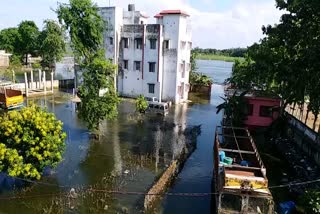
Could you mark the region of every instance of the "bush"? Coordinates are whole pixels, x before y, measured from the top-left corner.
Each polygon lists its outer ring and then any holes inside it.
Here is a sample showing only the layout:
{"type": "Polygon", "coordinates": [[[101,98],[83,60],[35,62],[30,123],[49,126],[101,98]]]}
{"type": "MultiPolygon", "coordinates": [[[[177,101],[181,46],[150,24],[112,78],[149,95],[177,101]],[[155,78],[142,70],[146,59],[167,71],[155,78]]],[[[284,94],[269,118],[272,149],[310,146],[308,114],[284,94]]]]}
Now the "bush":
{"type": "Polygon", "coordinates": [[[145,113],[145,111],[146,111],[148,107],[148,103],[144,96],[143,95],[139,95],[136,100],[136,111],[140,113],[145,113]]]}
{"type": "Polygon", "coordinates": [[[318,191],[307,191],[301,196],[300,196],[298,204],[303,210],[304,213],[313,214],[320,213],[320,192],[318,191]]]}
{"type": "Polygon", "coordinates": [[[40,63],[32,63],[32,68],[35,69],[40,69],[42,67],[40,63]]]}
{"type": "Polygon", "coordinates": [[[66,135],[62,130],[62,122],[56,119],[55,115],[47,112],[36,106],[33,106],[24,108],[20,111],[12,111],[4,114],[0,119],[0,171],[7,173],[9,176],[33,179],[40,179],[43,172],[44,167],[55,167],[62,159],[62,153],[65,147],[65,140],[66,135]]]}

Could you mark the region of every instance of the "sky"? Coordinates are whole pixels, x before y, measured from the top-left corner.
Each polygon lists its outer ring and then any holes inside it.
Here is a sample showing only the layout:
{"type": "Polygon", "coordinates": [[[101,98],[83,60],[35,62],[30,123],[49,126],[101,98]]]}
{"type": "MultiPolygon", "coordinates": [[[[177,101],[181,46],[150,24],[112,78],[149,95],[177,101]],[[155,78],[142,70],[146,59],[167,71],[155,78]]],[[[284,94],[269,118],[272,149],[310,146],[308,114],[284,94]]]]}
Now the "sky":
{"type": "MultiPolygon", "coordinates": [[[[92,0],[99,6],[117,6],[126,9],[129,3],[134,3],[137,10],[142,11],[150,16],[149,23],[155,23],[153,16],[162,10],[169,9],[181,9],[189,13],[192,23],[193,39],[193,47],[210,48],[222,49],[240,47],[247,47],[260,40],[263,36],[261,29],[262,25],[274,24],[278,23],[283,12],[278,10],[275,6],[275,0],[92,0]]],[[[44,19],[56,19],[56,15],[53,9],[57,8],[57,0],[5,0],[1,0],[0,15],[0,29],[17,26],[22,20],[33,20],[41,30],[44,19]]],[[[69,0],[58,0],[60,2],[66,2],[69,0]]]]}

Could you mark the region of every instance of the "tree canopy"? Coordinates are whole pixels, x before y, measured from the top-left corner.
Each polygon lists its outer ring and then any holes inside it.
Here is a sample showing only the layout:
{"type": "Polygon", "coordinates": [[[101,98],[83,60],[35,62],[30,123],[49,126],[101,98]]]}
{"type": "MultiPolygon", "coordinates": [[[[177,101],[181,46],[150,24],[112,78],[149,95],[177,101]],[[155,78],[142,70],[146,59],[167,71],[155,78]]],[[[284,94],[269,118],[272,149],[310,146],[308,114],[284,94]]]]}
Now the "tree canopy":
{"type": "Polygon", "coordinates": [[[309,108],[315,115],[319,115],[320,105],[320,80],[319,63],[320,31],[320,2],[316,0],[305,1],[301,0],[277,0],[277,8],[286,11],[282,16],[279,24],[272,26],[263,26],[262,29],[266,37],[258,43],[248,48],[247,58],[244,62],[235,64],[233,74],[230,81],[240,88],[247,88],[271,91],[281,96],[284,101],[284,108],[287,104],[294,103],[303,104],[307,98],[309,101],[309,108]]]}
{"type": "Polygon", "coordinates": [[[21,109],[21,111],[12,111],[4,114],[0,119],[0,171],[8,173],[8,175],[15,177],[20,177],[34,179],[40,179],[45,167],[55,167],[62,159],[62,153],[65,147],[65,140],[66,135],[62,130],[62,122],[56,119],[55,115],[47,112],[36,106],[32,106],[21,109]]]}
{"type": "Polygon", "coordinates": [[[70,0],[68,4],[60,4],[56,12],[58,16],[59,22],[66,28],[69,33],[72,45],[73,50],[77,56],[82,57],[90,58],[90,55],[94,54],[98,49],[100,49],[103,42],[103,35],[104,23],[101,17],[98,13],[98,9],[96,5],[90,0],[70,0]]]}
{"type": "Polygon", "coordinates": [[[33,56],[42,56],[42,64],[47,67],[47,66],[51,67],[54,62],[61,60],[65,51],[65,42],[64,31],[59,25],[59,24],[52,20],[44,20],[44,26],[43,31],[39,31],[38,27],[36,25],[33,21],[22,21],[17,28],[10,28],[4,29],[0,31],[0,49],[4,49],[7,52],[12,53],[11,62],[16,65],[21,64],[16,61],[20,58],[20,62],[28,65],[28,54],[31,54],[33,56]]]}
{"type": "Polygon", "coordinates": [[[40,34],[40,54],[42,58],[42,64],[46,66],[47,67],[51,67],[56,61],[60,61],[62,58],[66,48],[65,42],[65,38],[63,29],[59,26],[59,24],[52,20],[45,20],[44,23],[44,27],[41,33],[40,34]]]}
{"type": "Polygon", "coordinates": [[[25,63],[28,64],[28,59],[27,55],[30,54],[36,55],[39,49],[39,47],[38,38],[40,33],[38,28],[34,22],[32,21],[24,21],[19,24],[18,29],[19,35],[17,51],[19,55],[21,55],[25,56],[25,63]]]}
{"type": "Polygon", "coordinates": [[[17,51],[18,45],[17,43],[19,39],[19,35],[18,28],[9,28],[5,29],[4,28],[1,32],[0,30],[0,49],[4,50],[7,52],[12,53],[17,51]]]}
{"type": "Polygon", "coordinates": [[[60,23],[68,30],[71,42],[71,46],[77,58],[78,63],[83,73],[83,81],[79,89],[79,94],[81,99],[81,103],[79,107],[79,116],[88,122],[88,128],[93,131],[97,130],[101,120],[114,118],[117,114],[117,105],[119,101],[114,85],[115,65],[105,58],[103,46],[103,38],[104,22],[98,13],[97,6],[90,0],[70,0],[69,4],[60,4],[56,12],[58,16],[60,23]]]}

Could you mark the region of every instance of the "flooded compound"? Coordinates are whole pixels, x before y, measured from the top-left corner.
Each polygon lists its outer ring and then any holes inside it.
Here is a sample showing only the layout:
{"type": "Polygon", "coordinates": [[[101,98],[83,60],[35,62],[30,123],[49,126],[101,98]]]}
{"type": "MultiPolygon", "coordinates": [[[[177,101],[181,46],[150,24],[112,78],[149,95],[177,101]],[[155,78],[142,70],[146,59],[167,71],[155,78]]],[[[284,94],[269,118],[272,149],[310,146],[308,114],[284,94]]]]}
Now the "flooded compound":
{"type": "MultiPolygon", "coordinates": [[[[213,161],[212,152],[215,126],[221,122],[221,114],[216,115],[216,105],[221,103],[220,97],[223,93],[223,86],[213,85],[210,100],[204,100],[196,96],[191,98],[194,102],[173,106],[166,117],[150,114],[140,116],[134,115],[135,107],[134,101],[128,100],[122,100],[118,109],[119,113],[117,119],[110,121],[105,121],[100,124],[99,140],[91,138],[85,123],[79,119],[75,110],[75,104],[71,102],[71,95],[64,93],[57,93],[53,95],[25,100],[26,104],[34,102],[54,113],[64,124],[64,130],[67,134],[66,147],[62,162],[55,169],[46,171],[46,175],[40,181],[30,183],[23,188],[2,190],[0,197],[0,213],[142,213],[144,209],[144,195],[152,186],[171,163],[181,152],[190,141],[196,140],[196,149],[187,160],[182,169],[167,191],[171,193],[211,192],[213,161]],[[192,133],[192,127],[200,127],[201,131],[196,139],[192,133]]],[[[210,213],[211,207],[211,197],[183,197],[165,196],[157,207],[157,213],[210,213]]],[[[224,74],[224,79],[230,75],[231,70],[227,69],[224,74]]],[[[213,68],[211,76],[215,79],[215,72],[213,68]]]]}

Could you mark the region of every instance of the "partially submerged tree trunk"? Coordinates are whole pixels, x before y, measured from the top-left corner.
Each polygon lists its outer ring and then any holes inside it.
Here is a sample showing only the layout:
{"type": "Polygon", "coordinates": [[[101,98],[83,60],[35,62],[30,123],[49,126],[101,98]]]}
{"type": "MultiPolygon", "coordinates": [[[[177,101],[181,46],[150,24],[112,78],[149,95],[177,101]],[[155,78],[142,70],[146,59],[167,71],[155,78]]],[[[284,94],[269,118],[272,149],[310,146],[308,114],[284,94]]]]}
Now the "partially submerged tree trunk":
{"type": "Polygon", "coordinates": [[[307,112],[305,119],[305,122],[303,123],[307,124],[308,119],[310,111],[308,109],[307,112]]]}
{"type": "Polygon", "coordinates": [[[313,124],[313,128],[312,128],[315,132],[316,126],[316,125],[318,118],[318,114],[316,114],[315,117],[313,124]]]}

